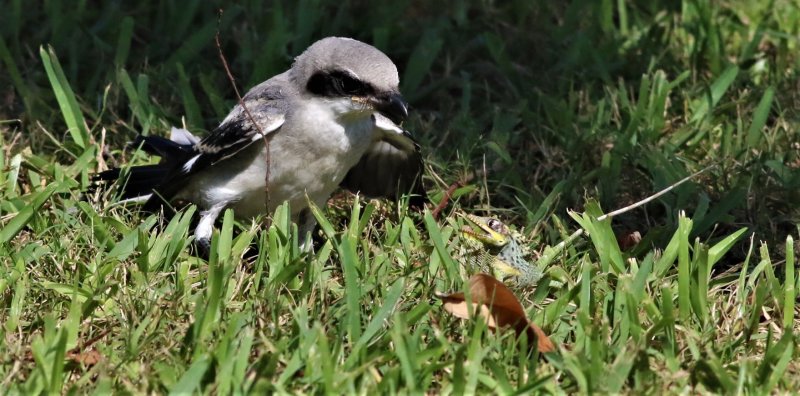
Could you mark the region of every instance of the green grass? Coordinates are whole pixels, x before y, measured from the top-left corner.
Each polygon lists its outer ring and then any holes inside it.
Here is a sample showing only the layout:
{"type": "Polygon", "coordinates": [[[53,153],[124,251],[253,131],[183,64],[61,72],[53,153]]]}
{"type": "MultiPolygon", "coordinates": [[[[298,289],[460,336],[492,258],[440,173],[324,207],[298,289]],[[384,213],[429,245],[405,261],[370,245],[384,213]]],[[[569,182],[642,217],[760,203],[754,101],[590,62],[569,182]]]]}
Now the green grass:
{"type": "Polygon", "coordinates": [[[271,228],[236,223],[228,212],[213,237],[209,261],[189,255],[191,209],[157,227],[159,220],[111,204],[104,196],[81,200],[93,172],[112,166],[144,163],[150,160],[123,147],[137,133],[166,135],[170,126],[184,124],[198,133],[212,129],[236,102],[213,45],[218,8],[201,1],[116,3],[48,1],[37,7],[10,0],[0,25],[0,300],[0,386],[9,394],[52,393],[375,393],[786,393],[799,391],[796,243],[800,218],[799,56],[800,9],[794,2],[634,1],[393,2],[369,8],[364,2],[312,0],[265,5],[251,0],[227,6],[219,23],[223,49],[242,89],[287,69],[292,58],[320,36],[347,35],[375,44],[396,61],[413,114],[407,125],[420,140],[427,161],[426,185],[435,204],[451,183],[463,182],[438,222],[428,213],[410,213],[389,203],[340,198],[315,212],[321,241],[312,254],[303,253],[285,207],[274,214],[271,228]],[[522,232],[547,276],[536,289],[518,291],[529,316],[562,348],[559,354],[535,356],[509,333],[491,333],[483,322],[464,322],[445,313],[432,295],[463,288],[455,210],[490,212],[522,232]],[[609,220],[597,221],[598,215],[631,204],[709,165],[709,170],[649,204],[609,220]],[[617,241],[636,230],[644,237],[638,245],[623,250],[617,241]],[[252,259],[241,258],[252,243],[264,253],[252,259]]]}

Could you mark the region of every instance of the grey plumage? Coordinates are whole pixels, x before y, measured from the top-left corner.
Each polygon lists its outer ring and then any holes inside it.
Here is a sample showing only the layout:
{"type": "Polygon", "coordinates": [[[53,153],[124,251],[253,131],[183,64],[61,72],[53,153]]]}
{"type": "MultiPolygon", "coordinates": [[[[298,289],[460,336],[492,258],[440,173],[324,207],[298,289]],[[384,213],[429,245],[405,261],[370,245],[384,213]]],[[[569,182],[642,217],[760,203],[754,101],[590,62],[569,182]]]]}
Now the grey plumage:
{"type": "MultiPolygon", "coordinates": [[[[262,136],[238,103],[212,134],[197,142],[191,134],[175,134],[172,148],[161,139],[157,148],[147,144],[149,137],[143,139],[146,151],[162,156],[163,176],[154,182],[151,171],[147,183],[133,181],[140,196],[146,190],[142,184],[152,183],[150,196],[145,205],[145,209],[158,210],[162,205],[184,202],[197,204],[201,211],[201,220],[196,231],[197,239],[207,244],[216,217],[226,208],[232,208],[238,218],[251,218],[273,210],[280,203],[289,200],[295,220],[314,218],[300,215],[307,208],[307,198],[321,206],[339,185],[370,196],[396,196],[413,188],[420,195],[424,194],[420,182],[422,166],[418,147],[409,134],[398,125],[407,114],[407,108],[398,91],[399,78],[396,67],[387,56],[373,47],[355,40],[343,38],[326,38],[315,43],[296,59],[291,69],[254,87],[244,96],[243,101],[269,142],[270,151],[267,155],[262,136]],[[265,180],[268,155],[269,159],[270,208],[266,209],[265,180]]],[[[303,231],[310,231],[316,223],[310,219],[300,226],[303,231]]],[[[117,174],[101,174],[100,179],[114,179],[117,174]]]]}
{"type": "Polygon", "coordinates": [[[375,48],[362,42],[347,38],[329,37],[320,40],[311,45],[304,53],[297,57],[292,67],[288,72],[290,79],[301,84],[309,81],[316,72],[327,70],[332,71],[336,70],[349,72],[358,77],[363,81],[367,81],[379,92],[398,92],[399,76],[395,65],[387,56],[375,48]]]}

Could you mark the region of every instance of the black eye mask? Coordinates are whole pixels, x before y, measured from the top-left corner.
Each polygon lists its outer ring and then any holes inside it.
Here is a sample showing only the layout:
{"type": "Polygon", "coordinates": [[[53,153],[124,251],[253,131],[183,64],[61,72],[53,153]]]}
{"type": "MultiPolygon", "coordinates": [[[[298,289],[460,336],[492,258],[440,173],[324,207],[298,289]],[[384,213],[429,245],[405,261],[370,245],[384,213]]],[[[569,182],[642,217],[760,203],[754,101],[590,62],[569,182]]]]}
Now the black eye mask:
{"type": "Polygon", "coordinates": [[[312,93],[317,95],[329,97],[366,96],[375,93],[370,85],[366,84],[352,76],[351,74],[341,71],[333,70],[335,71],[326,71],[315,73],[309,80],[307,84],[307,90],[312,93]]]}

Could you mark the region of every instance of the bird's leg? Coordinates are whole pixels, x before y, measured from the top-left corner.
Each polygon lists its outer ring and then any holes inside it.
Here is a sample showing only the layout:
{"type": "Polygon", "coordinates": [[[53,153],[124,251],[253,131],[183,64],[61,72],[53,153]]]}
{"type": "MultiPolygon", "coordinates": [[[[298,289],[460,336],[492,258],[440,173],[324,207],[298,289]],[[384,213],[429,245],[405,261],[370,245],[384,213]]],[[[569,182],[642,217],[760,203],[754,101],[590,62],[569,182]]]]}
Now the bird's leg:
{"type": "Polygon", "coordinates": [[[207,210],[200,212],[201,219],[199,221],[194,233],[195,237],[195,242],[199,249],[201,257],[208,258],[209,254],[210,254],[211,240],[214,225],[219,215],[226,206],[228,202],[224,202],[216,204],[207,210]]]}
{"type": "Polygon", "coordinates": [[[312,252],[313,248],[313,240],[312,235],[317,223],[315,218],[311,212],[310,209],[306,208],[299,213],[298,220],[298,237],[300,244],[301,251],[308,253],[312,252]]]}

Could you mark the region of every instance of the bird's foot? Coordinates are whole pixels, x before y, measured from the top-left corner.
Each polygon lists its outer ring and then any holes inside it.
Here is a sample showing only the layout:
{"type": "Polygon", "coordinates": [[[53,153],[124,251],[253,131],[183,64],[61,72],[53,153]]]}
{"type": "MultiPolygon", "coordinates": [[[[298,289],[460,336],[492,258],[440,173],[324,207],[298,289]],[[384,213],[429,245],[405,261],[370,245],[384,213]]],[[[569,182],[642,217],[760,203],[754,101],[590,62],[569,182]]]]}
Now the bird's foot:
{"type": "Polygon", "coordinates": [[[207,261],[210,257],[211,247],[211,242],[209,238],[199,238],[194,241],[194,245],[195,255],[207,261]]]}

